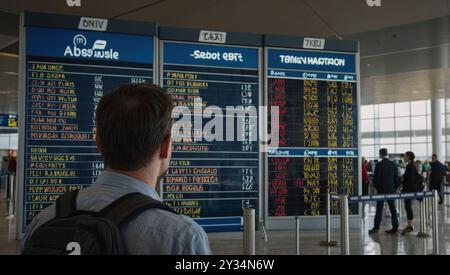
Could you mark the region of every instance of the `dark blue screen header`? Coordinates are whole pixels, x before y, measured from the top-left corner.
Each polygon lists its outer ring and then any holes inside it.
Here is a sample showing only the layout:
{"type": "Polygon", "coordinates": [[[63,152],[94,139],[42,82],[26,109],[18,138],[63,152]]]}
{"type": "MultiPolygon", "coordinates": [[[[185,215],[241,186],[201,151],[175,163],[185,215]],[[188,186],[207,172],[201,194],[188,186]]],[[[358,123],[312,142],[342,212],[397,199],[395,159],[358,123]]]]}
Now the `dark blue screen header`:
{"type": "Polygon", "coordinates": [[[154,38],[150,36],[116,34],[97,32],[55,29],[39,28],[31,27],[27,29],[27,55],[49,57],[90,60],[113,62],[125,62],[147,64],[153,64],[153,58],[154,38]]]}
{"type": "Polygon", "coordinates": [[[164,42],[164,64],[189,65],[195,65],[219,67],[229,67],[258,69],[258,49],[254,48],[237,47],[229,46],[220,46],[188,43],[164,42]]]}
{"type": "Polygon", "coordinates": [[[285,69],[300,70],[326,72],[335,72],[356,73],[356,58],[354,54],[333,53],[327,52],[319,52],[299,50],[268,49],[268,69],[285,69]]]}

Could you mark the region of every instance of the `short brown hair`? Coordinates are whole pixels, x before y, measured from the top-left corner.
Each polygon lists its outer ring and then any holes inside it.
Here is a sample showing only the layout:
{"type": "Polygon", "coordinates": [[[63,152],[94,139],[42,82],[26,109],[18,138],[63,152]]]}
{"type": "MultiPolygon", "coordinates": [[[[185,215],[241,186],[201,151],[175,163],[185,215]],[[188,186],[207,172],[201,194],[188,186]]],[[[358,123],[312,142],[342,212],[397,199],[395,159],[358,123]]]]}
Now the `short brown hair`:
{"type": "Polygon", "coordinates": [[[98,105],[96,112],[96,116],[97,132],[100,150],[106,167],[118,170],[133,171],[143,168],[151,162],[153,156],[166,138],[170,135],[172,124],[172,112],[174,105],[172,100],[161,87],[154,85],[138,84],[140,85],[127,85],[119,87],[111,93],[102,97],[98,105]]]}

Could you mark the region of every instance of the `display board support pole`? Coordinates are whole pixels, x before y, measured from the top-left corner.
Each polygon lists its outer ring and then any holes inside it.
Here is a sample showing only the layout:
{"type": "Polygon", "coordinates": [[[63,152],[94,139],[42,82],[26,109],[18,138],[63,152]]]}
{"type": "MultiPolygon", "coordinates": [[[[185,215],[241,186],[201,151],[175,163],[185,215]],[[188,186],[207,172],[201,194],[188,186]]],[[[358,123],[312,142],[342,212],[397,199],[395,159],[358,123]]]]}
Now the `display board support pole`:
{"type": "Polygon", "coordinates": [[[341,254],[344,255],[350,255],[349,236],[349,212],[348,195],[343,194],[340,199],[341,213],[341,254]]]}
{"type": "Polygon", "coordinates": [[[243,208],[244,216],[243,224],[244,222],[243,241],[243,254],[246,255],[255,255],[255,234],[255,209],[251,208],[243,208]]]}

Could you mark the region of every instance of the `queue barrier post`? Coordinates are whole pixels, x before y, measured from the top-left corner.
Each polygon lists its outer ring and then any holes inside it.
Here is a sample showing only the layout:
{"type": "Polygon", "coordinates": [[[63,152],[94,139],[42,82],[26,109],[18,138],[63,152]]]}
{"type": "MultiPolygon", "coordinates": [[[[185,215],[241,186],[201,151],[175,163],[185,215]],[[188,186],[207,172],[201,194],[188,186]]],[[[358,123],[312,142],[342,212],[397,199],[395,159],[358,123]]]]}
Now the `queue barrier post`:
{"type": "Polygon", "coordinates": [[[295,245],[296,247],[295,251],[295,255],[300,255],[300,219],[299,217],[295,217],[295,245]]]}
{"type": "Polygon", "coordinates": [[[256,246],[255,245],[256,242],[255,237],[256,236],[255,229],[255,209],[251,208],[244,208],[243,210],[244,214],[244,218],[243,223],[244,223],[243,242],[244,242],[243,247],[243,254],[246,255],[255,255],[256,246]]]}
{"type": "Polygon", "coordinates": [[[433,247],[433,255],[439,255],[439,242],[438,221],[438,207],[439,195],[437,190],[433,190],[432,207],[432,227],[433,247]]]}
{"type": "Polygon", "coordinates": [[[329,193],[327,193],[326,210],[326,241],[322,241],[319,245],[321,246],[328,247],[333,247],[337,246],[337,242],[331,240],[331,199],[332,201],[331,194],[329,193]]]}
{"type": "Polygon", "coordinates": [[[341,254],[344,255],[350,255],[349,234],[349,199],[348,195],[343,194],[340,199],[341,213],[341,254]]]}

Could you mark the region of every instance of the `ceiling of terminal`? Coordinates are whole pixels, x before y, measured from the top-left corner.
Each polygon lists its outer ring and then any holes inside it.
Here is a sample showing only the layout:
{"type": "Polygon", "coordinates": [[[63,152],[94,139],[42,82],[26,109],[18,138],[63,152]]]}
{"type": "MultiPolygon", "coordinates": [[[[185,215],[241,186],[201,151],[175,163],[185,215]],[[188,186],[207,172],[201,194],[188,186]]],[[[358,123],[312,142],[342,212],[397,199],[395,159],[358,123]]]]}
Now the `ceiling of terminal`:
{"type": "Polygon", "coordinates": [[[449,33],[448,28],[440,32],[446,34],[445,41],[435,41],[434,45],[415,43],[416,39],[426,42],[431,39],[425,34],[438,35],[431,29],[412,24],[449,15],[450,0],[381,0],[382,7],[368,7],[365,0],[162,0],[130,0],[124,1],[102,0],[81,0],[82,7],[68,7],[65,0],[1,0],[0,5],[0,113],[17,112],[18,60],[17,52],[18,28],[18,15],[23,10],[53,13],[157,22],[161,25],[258,33],[268,33],[303,36],[349,38],[362,40],[362,103],[417,100],[438,96],[450,96],[450,73],[448,63],[441,64],[440,60],[449,58],[449,33]],[[411,61],[420,62],[428,66],[413,65],[408,66],[411,61]],[[436,62],[444,66],[433,66],[436,62]],[[388,48],[392,43],[394,48],[388,48]]]}

